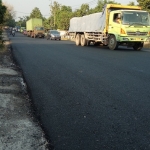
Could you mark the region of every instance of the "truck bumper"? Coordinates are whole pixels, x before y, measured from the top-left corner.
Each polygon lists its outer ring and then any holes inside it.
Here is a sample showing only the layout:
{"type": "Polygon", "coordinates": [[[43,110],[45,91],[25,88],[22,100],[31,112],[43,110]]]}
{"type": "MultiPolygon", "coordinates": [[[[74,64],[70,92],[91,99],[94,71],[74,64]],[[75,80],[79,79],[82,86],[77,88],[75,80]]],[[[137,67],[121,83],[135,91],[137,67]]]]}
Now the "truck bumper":
{"type": "Polygon", "coordinates": [[[144,37],[146,36],[142,37],[143,36],[139,37],[141,36],[135,37],[136,36],[131,37],[130,35],[130,37],[126,36],[122,36],[118,37],[118,40],[116,41],[121,42],[144,42],[149,40],[149,37],[144,37]]]}

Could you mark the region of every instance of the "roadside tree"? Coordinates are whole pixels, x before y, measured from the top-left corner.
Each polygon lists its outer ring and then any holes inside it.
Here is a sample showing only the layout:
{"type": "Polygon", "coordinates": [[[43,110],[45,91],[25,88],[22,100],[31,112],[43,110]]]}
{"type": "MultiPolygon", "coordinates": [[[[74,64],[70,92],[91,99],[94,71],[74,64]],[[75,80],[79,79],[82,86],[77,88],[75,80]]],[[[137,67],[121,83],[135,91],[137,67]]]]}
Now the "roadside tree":
{"type": "Polygon", "coordinates": [[[143,10],[148,10],[146,11],[150,12],[150,0],[138,0],[136,1],[140,4],[138,5],[141,6],[143,10]]]}
{"type": "Polygon", "coordinates": [[[35,7],[32,11],[29,18],[38,18],[43,19],[43,17],[39,9],[40,8],[35,7]]]}
{"type": "Polygon", "coordinates": [[[61,6],[58,2],[54,1],[54,2],[50,4],[51,20],[50,18],[51,23],[50,21],[51,27],[51,28],[56,29],[57,29],[58,23],[59,22],[58,18],[59,12],[61,8],[61,6]]]}
{"type": "Polygon", "coordinates": [[[80,8],[75,10],[73,16],[78,17],[85,16],[83,15],[88,15],[89,13],[89,11],[90,9],[88,4],[82,4],[80,8]]]}
{"type": "Polygon", "coordinates": [[[134,2],[130,1],[129,4],[126,5],[130,6],[136,6],[134,2]]]}
{"type": "Polygon", "coordinates": [[[61,7],[59,11],[58,10],[57,19],[57,28],[63,30],[68,30],[69,26],[69,23],[72,16],[72,10],[70,6],[66,6],[65,5],[61,6],[61,7]]]}
{"type": "Polygon", "coordinates": [[[90,14],[91,13],[101,12],[102,11],[105,4],[121,4],[117,2],[116,2],[113,0],[98,0],[97,4],[95,8],[90,10],[90,14]]]}
{"type": "Polygon", "coordinates": [[[0,0],[0,47],[3,43],[2,34],[2,29],[4,21],[4,16],[7,9],[2,3],[2,1],[0,0]]]}

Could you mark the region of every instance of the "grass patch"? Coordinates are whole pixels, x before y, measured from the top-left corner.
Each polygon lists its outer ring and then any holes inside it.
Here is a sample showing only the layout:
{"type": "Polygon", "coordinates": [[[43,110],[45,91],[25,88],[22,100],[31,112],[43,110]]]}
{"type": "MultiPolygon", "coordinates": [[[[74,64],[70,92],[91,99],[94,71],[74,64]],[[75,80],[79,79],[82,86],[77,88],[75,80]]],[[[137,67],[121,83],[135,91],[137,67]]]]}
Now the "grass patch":
{"type": "Polygon", "coordinates": [[[4,44],[0,44],[0,54],[3,54],[7,52],[7,46],[4,44]]]}

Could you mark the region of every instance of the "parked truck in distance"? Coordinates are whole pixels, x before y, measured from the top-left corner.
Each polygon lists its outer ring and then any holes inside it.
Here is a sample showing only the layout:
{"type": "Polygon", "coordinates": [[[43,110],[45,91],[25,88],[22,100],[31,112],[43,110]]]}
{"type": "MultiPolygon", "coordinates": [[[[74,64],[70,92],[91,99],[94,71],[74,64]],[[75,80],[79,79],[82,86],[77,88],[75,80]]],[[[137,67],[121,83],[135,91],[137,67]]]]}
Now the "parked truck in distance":
{"type": "Polygon", "coordinates": [[[108,4],[106,5],[105,5],[102,12],[92,14],[81,17],[75,17],[70,20],[70,25],[68,33],[73,38],[75,38],[75,42],[78,47],[78,45],[85,46],[91,44],[89,43],[94,43],[94,45],[98,45],[102,44],[109,47],[109,49],[113,50],[117,49],[120,45],[128,47],[132,47],[133,49],[138,51],[142,49],[143,47],[144,42],[149,40],[150,34],[150,22],[149,13],[146,11],[142,11],[140,6],[128,6],[113,4],[108,4]]]}
{"type": "Polygon", "coordinates": [[[38,37],[44,38],[45,34],[45,29],[44,31],[43,23],[42,19],[36,18],[32,18],[26,22],[26,30],[27,36],[34,38],[33,37],[35,38],[38,37]]]}

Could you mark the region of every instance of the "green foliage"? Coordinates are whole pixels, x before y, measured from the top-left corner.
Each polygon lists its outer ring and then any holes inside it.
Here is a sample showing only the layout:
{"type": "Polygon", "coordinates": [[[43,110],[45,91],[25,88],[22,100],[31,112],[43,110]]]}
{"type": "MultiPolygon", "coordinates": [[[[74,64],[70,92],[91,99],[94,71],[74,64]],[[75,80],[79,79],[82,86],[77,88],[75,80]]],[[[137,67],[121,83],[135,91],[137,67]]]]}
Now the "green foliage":
{"type": "Polygon", "coordinates": [[[80,17],[86,15],[90,14],[89,13],[89,9],[90,11],[89,6],[88,4],[82,4],[80,8],[81,9],[76,9],[73,15],[73,16],[80,17]]]}
{"type": "Polygon", "coordinates": [[[69,27],[69,23],[72,16],[72,10],[70,6],[66,6],[62,5],[64,6],[60,6],[59,10],[57,11],[56,18],[56,24],[58,29],[67,30],[69,27]]]}
{"type": "Polygon", "coordinates": [[[32,11],[29,18],[38,18],[42,19],[43,17],[39,9],[40,8],[35,7],[32,11]]]}
{"type": "Polygon", "coordinates": [[[8,10],[7,8],[5,15],[4,16],[4,24],[5,26],[9,26],[14,27],[15,25],[15,20],[13,18],[11,14],[8,10]]]}
{"type": "Polygon", "coordinates": [[[4,23],[2,23],[6,26],[9,26],[14,27],[15,25],[15,18],[14,20],[15,14],[13,10],[13,7],[11,5],[5,4],[4,4],[6,8],[6,10],[4,16],[4,23]]]}
{"type": "Polygon", "coordinates": [[[141,6],[143,10],[148,10],[146,11],[150,12],[150,0],[138,0],[136,1],[140,4],[138,5],[141,6]]]}
{"type": "Polygon", "coordinates": [[[46,19],[45,17],[43,20],[43,25],[45,29],[46,30],[50,29],[50,18],[46,19]]]}
{"type": "Polygon", "coordinates": [[[89,4],[82,4],[79,9],[77,9],[73,12],[70,6],[68,6],[62,5],[55,1],[54,2],[50,4],[50,9],[51,15],[48,19],[44,21],[44,25],[46,28],[57,29],[57,28],[63,30],[68,30],[69,28],[69,23],[71,18],[74,17],[79,17],[93,13],[99,12],[102,11],[104,5],[107,4],[120,4],[112,0],[98,0],[96,8],[90,9],[89,4]]]}
{"type": "Polygon", "coordinates": [[[16,26],[25,27],[26,27],[26,21],[30,19],[29,16],[24,16],[22,17],[23,18],[19,17],[19,21],[16,22],[16,26]]]}
{"type": "Polygon", "coordinates": [[[5,8],[7,7],[2,5],[2,0],[0,0],[0,24],[3,24],[4,20],[4,15],[5,13],[7,8],[5,8]]]}
{"type": "Polygon", "coordinates": [[[2,29],[4,22],[4,15],[6,11],[7,8],[6,7],[2,5],[2,1],[0,0],[0,46],[2,46],[3,42],[2,33],[2,29]]]}
{"type": "Polygon", "coordinates": [[[50,5],[51,19],[50,18],[51,23],[50,21],[51,27],[51,28],[56,29],[57,27],[58,17],[60,9],[61,11],[61,6],[58,2],[54,1],[53,4],[50,5]]]}
{"type": "Polygon", "coordinates": [[[128,5],[129,6],[136,6],[134,2],[130,1],[128,5]]]}
{"type": "Polygon", "coordinates": [[[72,17],[72,12],[71,8],[66,6],[62,6],[60,11],[58,12],[57,17],[58,17],[57,20],[57,27],[58,29],[67,30],[69,29],[69,24],[70,20],[72,17]]]}
{"type": "Polygon", "coordinates": [[[119,3],[118,3],[112,0],[98,0],[97,5],[94,9],[92,9],[91,13],[101,12],[103,10],[103,6],[107,4],[121,4],[119,3]]]}

